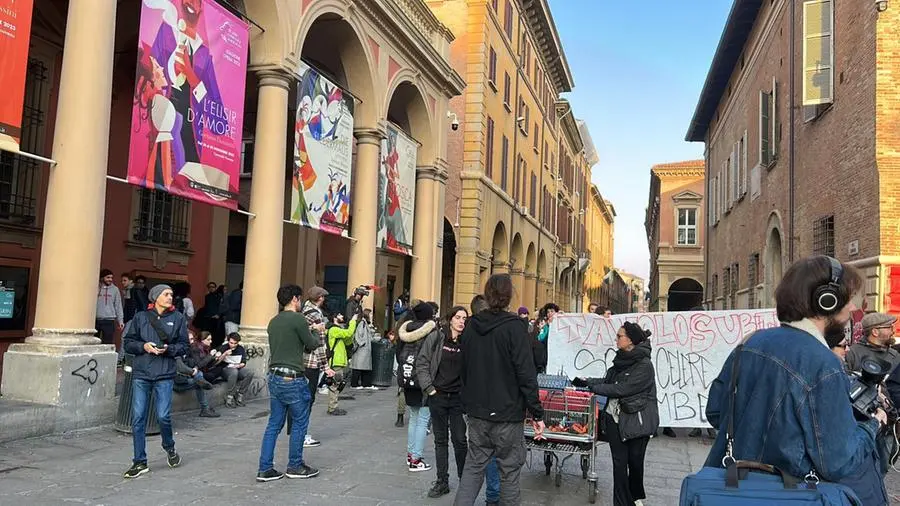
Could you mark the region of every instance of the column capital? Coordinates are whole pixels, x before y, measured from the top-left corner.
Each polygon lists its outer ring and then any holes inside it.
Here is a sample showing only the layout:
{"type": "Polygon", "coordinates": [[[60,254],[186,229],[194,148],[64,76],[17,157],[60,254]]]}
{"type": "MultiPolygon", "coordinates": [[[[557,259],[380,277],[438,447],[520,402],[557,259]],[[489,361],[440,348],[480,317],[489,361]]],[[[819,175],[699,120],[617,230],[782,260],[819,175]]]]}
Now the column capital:
{"type": "Polygon", "coordinates": [[[420,166],[416,168],[416,180],[433,180],[443,184],[449,179],[449,172],[436,164],[432,166],[420,166]]]}
{"type": "Polygon", "coordinates": [[[289,91],[291,83],[295,80],[295,76],[291,73],[284,69],[275,67],[276,68],[264,68],[256,70],[256,74],[258,79],[258,87],[260,88],[272,86],[284,89],[289,91]]]}
{"type": "Polygon", "coordinates": [[[514,275],[518,276],[520,275],[524,276],[525,272],[524,269],[511,267],[513,268],[510,268],[510,275],[514,275]]]}
{"type": "Polygon", "coordinates": [[[364,127],[354,129],[354,135],[356,138],[358,144],[372,144],[380,146],[382,140],[386,138],[386,131],[380,126],[372,128],[364,127]]]}
{"type": "Polygon", "coordinates": [[[531,279],[536,279],[539,277],[535,274],[526,272],[524,275],[526,279],[533,280],[531,279]]]}

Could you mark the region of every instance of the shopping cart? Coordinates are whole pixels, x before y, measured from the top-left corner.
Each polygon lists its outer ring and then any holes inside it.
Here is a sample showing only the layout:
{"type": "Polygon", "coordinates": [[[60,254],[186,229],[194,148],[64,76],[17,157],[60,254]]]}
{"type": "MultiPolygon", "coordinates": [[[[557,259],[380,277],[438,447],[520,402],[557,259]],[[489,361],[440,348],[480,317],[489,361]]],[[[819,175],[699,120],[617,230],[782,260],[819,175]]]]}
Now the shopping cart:
{"type": "Polygon", "coordinates": [[[544,412],[543,420],[545,424],[544,439],[535,441],[532,420],[526,420],[524,430],[527,451],[543,451],[545,472],[548,477],[556,467],[555,486],[560,487],[562,482],[562,471],[567,461],[576,456],[580,457],[582,478],[589,481],[588,499],[591,504],[596,502],[598,476],[595,471],[596,448],[599,443],[597,439],[597,423],[599,412],[606,403],[605,397],[595,395],[586,390],[572,388],[567,378],[558,376],[539,375],[540,399],[544,412]]]}

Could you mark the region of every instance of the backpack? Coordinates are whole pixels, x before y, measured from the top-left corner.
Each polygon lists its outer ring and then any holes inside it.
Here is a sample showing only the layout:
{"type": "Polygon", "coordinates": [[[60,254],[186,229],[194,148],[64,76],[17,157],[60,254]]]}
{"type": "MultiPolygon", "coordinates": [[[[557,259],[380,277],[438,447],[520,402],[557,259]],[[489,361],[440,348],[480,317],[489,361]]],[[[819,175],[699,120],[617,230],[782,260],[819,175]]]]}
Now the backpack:
{"type": "Polygon", "coordinates": [[[398,354],[398,360],[397,379],[399,387],[405,389],[411,389],[420,387],[415,371],[415,361],[422,341],[415,343],[404,343],[398,354]]]}

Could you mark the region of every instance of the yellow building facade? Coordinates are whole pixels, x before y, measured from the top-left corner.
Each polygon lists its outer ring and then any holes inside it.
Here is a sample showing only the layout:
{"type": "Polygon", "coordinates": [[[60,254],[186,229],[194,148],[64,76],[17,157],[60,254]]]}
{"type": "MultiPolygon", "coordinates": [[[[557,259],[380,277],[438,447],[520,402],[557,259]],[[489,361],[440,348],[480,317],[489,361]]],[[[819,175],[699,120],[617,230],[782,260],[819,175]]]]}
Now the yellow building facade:
{"type": "Polygon", "coordinates": [[[492,273],[510,273],[516,286],[513,307],[524,306],[532,311],[551,300],[568,309],[573,309],[578,288],[575,283],[578,261],[583,253],[584,218],[578,215],[575,194],[588,180],[579,133],[568,102],[558,100],[560,93],[571,91],[574,83],[554,24],[546,3],[514,0],[428,0],[433,13],[456,35],[451,45],[451,62],[468,84],[462,96],[450,100],[451,119],[459,123],[459,131],[448,139],[447,154],[449,173],[445,201],[444,258],[445,286],[454,286],[444,292],[441,305],[456,304],[468,305],[492,273]]]}
{"type": "Polygon", "coordinates": [[[596,185],[591,185],[587,211],[587,246],[591,261],[586,273],[584,281],[584,292],[583,303],[585,307],[592,302],[603,304],[602,297],[602,290],[606,277],[614,267],[614,234],[615,210],[611,203],[605,200],[596,185]]]}

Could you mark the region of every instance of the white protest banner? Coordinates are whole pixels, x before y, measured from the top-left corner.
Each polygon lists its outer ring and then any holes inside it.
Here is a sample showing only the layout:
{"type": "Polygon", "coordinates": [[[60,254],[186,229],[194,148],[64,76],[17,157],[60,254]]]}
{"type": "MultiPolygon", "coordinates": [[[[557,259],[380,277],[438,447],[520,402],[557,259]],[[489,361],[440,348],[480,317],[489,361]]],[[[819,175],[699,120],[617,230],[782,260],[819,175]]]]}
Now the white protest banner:
{"type": "Polygon", "coordinates": [[[720,371],[729,354],[742,338],[759,329],[775,327],[779,325],[774,309],[651,313],[615,315],[607,319],[595,314],[559,314],[552,322],[548,340],[549,353],[547,370],[548,374],[561,374],[570,377],[604,377],[615,356],[616,331],[627,321],[634,322],[651,331],[652,359],[656,372],[657,391],[661,427],[708,427],[705,412],[709,387],[720,371]]]}

